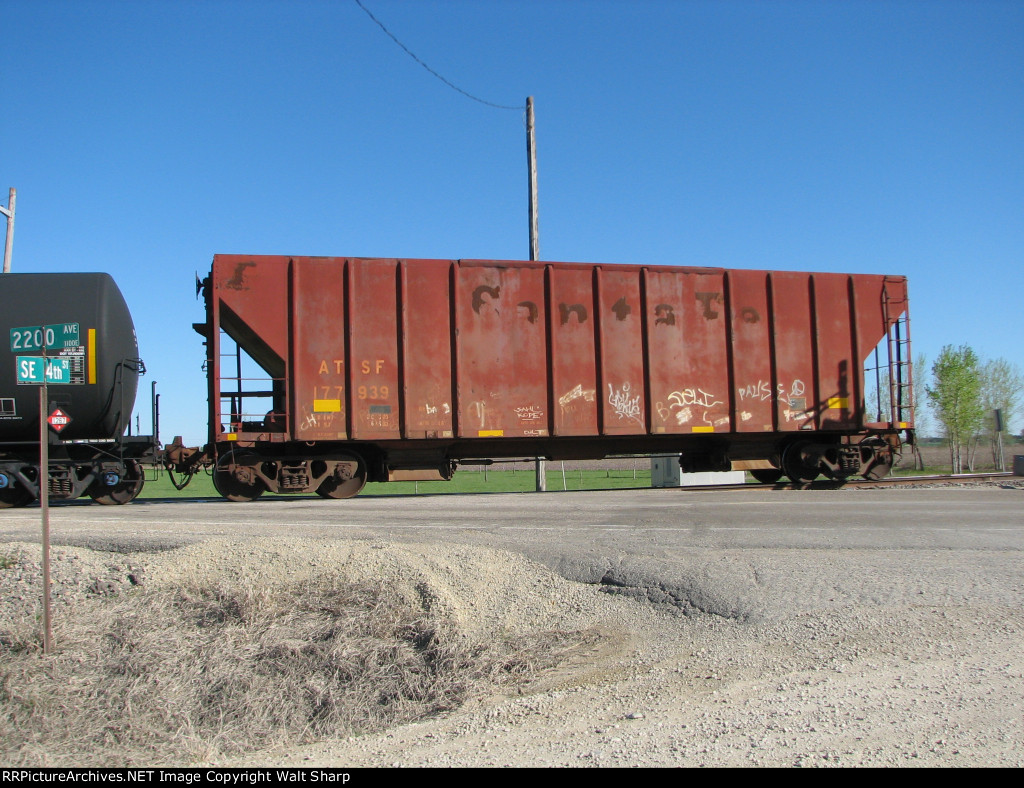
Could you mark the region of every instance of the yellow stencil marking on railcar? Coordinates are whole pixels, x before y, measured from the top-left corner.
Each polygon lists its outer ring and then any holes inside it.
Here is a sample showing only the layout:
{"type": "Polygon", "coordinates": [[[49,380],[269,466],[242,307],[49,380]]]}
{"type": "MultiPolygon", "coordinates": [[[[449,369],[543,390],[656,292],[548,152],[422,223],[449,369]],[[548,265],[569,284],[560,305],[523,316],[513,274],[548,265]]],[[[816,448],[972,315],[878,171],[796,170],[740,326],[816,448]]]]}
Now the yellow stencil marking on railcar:
{"type": "Polygon", "coordinates": [[[692,432],[697,433],[705,433],[714,432],[714,427],[709,425],[705,426],[692,426],[692,432]]]}
{"type": "Polygon", "coordinates": [[[313,399],[313,412],[318,413],[324,413],[341,412],[341,399],[313,399]]]}
{"type": "Polygon", "coordinates": [[[849,405],[849,399],[846,397],[829,397],[827,404],[827,409],[848,409],[849,405]]]}
{"type": "Polygon", "coordinates": [[[90,328],[88,331],[87,343],[88,347],[88,384],[94,384],[97,382],[97,369],[96,346],[96,329],[90,328]]]}
{"type": "Polygon", "coordinates": [[[236,433],[227,433],[223,436],[226,441],[237,441],[238,437],[236,433]]]}
{"type": "Polygon", "coordinates": [[[503,430],[478,430],[478,437],[503,437],[503,430]]]}
{"type": "MultiPolygon", "coordinates": [[[[328,364],[328,360],[324,359],[321,362],[318,372],[322,375],[331,373],[328,364]]],[[[332,359],[335,373],[341,374],[343,370],[343,360],[339,359],[332,359]]]]}

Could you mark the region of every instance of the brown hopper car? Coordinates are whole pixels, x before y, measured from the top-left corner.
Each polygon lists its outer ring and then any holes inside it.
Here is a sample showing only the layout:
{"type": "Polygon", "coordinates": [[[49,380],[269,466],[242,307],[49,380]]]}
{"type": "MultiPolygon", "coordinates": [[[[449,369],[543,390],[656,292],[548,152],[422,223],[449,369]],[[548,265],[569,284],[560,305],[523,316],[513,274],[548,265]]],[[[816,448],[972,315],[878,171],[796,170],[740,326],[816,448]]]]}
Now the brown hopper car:
{"type": "Polygon", "coordinates": [[[208,319],[195,327],[206,338],[210,437],[201,459],[216,462],[215,485],[232,500],[252,500],[267,490],[342,498],[357,494],[367,480],[450,478],[457,463],[485,458],[588,459],[627,454],[679,454],[684,471],[748,469],[761,481],[886,475],[901,444],[900,433],[913,437],[907,282],[900,276],[537,262],[217,255],[204,286],[208,319]],[[865,402],[865,364],[878,369],[877,381],[888,387],[886,411],[865,402]]]}

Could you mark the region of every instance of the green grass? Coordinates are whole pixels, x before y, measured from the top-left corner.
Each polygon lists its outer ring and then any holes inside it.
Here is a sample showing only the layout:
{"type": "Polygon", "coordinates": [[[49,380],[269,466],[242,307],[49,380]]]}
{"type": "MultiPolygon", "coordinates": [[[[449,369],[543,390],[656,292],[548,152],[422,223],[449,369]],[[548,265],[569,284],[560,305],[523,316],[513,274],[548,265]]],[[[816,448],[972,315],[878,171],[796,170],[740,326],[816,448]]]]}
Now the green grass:
{"type": "MultiPolygon", "coordinates": [[[[457,472],[451,481],[368,483],[362,492],[363,496],[397,495],[456,494],[526,492],[535,490],[535,478],[533,470],[525,467],[521,470],[514,471],[476,470],[462,470],[457,472]]],[[[548,491],[647,488],[651,486],[651,474],[650,469],[566,470],[564,480],[561,470],[549,470],[547,474],[547,487],[548,491]]],[[[163,472],[156,475],[149,473],[139,499],[219,497],[208,474],[198,473],[184,490],[177,491],[163,472]]]]}
{"type": "MultiPolygon", "coordinates": [[[[946,475],[952,473],[951,464],[939,465],[925,465],[922,470],[917,470],[912,465],[905,467],[895,467],[890,475],[899,477],[937,475],[946,475]]],[[[992,463],[976,463],[973,471],[968,470],[966,461],[962,473],[989,473],[1000,472],[992,463]]],[[[1013,467],[1012,462],[1006,464],[1006,471],[1012,471],[1013,467]]]]}
{"type": "Polygon", "coordinates": [[[912,464],[905,467],[898,466],[893,469],[891,475],[897,477],[916,476],[943,475],[951,473],[951,465],[925,465],[923,469],[919,470],[914,468],[912,464]]]}

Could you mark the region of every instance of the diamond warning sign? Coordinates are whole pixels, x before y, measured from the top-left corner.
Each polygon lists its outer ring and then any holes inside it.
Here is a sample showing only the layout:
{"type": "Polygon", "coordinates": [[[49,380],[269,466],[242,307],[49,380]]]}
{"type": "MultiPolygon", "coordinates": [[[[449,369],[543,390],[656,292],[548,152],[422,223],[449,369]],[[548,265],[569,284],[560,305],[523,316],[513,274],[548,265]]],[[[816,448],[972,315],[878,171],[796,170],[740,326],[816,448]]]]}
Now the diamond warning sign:
{"type": "Polygon", "coordinates": [[[56,408],[51,414],[47,420],[52,429],[59,434],[64,429],[71,423],[71,417],[69,416],[59,408],[56,408]]]}

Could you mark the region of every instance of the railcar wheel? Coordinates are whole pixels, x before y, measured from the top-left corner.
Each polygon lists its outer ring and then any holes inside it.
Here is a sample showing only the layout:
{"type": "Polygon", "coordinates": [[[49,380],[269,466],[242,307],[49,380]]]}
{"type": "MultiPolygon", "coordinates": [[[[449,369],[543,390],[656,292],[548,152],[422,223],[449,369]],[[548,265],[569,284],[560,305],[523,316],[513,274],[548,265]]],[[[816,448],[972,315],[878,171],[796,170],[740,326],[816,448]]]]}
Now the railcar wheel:
{"type": "Polygon", "coordinates": [[[246,465],[239,463],[251,458],[238,453],[224,455],[221,459],[212,476],[214,487],[221,496],[232,502],[249,502],[257,499],[266,491],[266,487],[252,469],[246,465]]]}
{"type": "Polygon", "coordinates": [[[331,499],[344,499],[356,496],[364,488],[368,476],[365,464],[358,456],[348,455],[343,462],[339,463],[334,473],[322,482],[316,491],[319,496],[331,499]]]}
{"type": "Polygon", "coordinates": [[[96,503],[103,505],[122,505],[130,502],[138,496],[144,485],[144,475],[141,467],[136,463],[131,463],[126,466],[126,477],[113,486],[108,486],[100,482],[94,482],[86,492],[96,503]]]}
{"type": "Polygon", "coordinates": [[[809,483],[817,479],[820,474],[819,466],[807,463],[803,457],[803,449],[810,444],[804,441],[798,441],[787,446],[783,453],[782,460],[783,471],[793,482],[798,484],[809,483]]]}
{"type": "Polygon", "coordinates": [[[9,508],[24,507],[33,501],[35,496],[27,489],[17,484],[12,484],[0,489],[0,509],[9,508]]]}
{"type": "Polygon", "coordinates": [[[863,478],[870,480],[880,480],[889,476],[895,461],[892,449],[885,441],[875,438],[868,438],[860,443],[862,449],[866,448],[870,450],[874,459],[867,471],[863,474],[863,478]]]}
{"type": "Polygon", "coordinates": [[[768,468],[770,469],[756,469],[749,471],[756,481],[763,484],[775,484],[783,477],[783,471],[780,469],[768,468]]]}
{"type": "Polygon", "coordinates": [[[112,487],[106,488],[106,492],[102,493],[93,492],[89,493],[94,502],[103,505],[122,505],[133,501],[140,493],[144,485],[144,478],[123,481],[112,487]]]}

